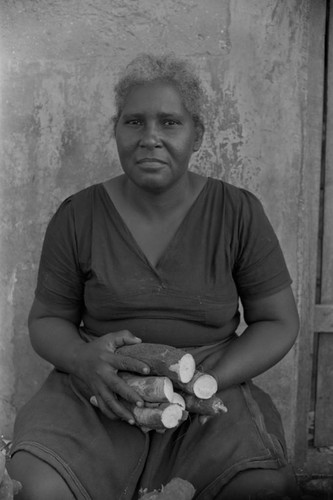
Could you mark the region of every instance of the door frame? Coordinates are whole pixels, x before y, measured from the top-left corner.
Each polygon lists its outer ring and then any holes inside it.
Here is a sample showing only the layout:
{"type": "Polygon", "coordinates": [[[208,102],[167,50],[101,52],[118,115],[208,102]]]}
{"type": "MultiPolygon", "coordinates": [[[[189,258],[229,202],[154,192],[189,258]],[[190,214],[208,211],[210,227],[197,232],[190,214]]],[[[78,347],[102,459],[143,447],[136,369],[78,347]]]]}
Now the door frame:
{"type": "MultiPolygon", "coordinates": [[[[329,0],[309,1],[308,36],[308,56],[307,69],[308,73],[306,93],[307,99],[303,121],[303,163],[301,185],[302,196],[300,200],[299,251],[300,266],[299,279],[296,293],[301,323],[298,345],[298,376],[296,410],[294,463],[299,474],[332,474],[333,455],[310,445],[309,428],[309,419],[313,389],[313,381],[315,365],[314,360],[315,351],[314,346],[315,332],[322,331],[324,321],[327,321],[327,311],[320,305],[316,305],[316,296],[318,272],[317,257],[321,258],[318,242],[320,224],[322,196],[320,194],[323,169],[332,168],[333,150],[333,141],[326,141],[326,150],[323,149],[324,124],[326,100],[327,78],[333,83],[333,65],[324,65],[328,47],[333,58],[333,8],[329,9],[329,0]],[[325,42],[328,38],[329,30],[332,35],[330,39],[330,48],[325,42]]],[[[333,312],[329,319],[333,324],[333,312]]],[[[332,123],[330,133],[333,134],[332,123]]]]}

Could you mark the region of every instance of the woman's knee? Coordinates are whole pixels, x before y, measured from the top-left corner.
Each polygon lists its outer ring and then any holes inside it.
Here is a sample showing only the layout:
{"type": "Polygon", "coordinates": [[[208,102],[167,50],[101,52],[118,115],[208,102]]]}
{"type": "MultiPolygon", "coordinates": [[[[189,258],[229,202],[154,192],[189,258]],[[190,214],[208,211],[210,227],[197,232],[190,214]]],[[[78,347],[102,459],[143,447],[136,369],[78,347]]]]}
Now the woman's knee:
{"type": "Polygon", "coordinates": [[[240,472],[225,486],[216,500],[248,500],[249,498],[259,500],[267,500],[265,499],[277,500],[281,498],[296,499],[300,499],[299,491],[296,479],[291,467],[287,466],[278,470],[264,469],[252,469],[240,472]]]}
{"type": "Polygon", "coordinates": [[[66,483],[56,471],[45,462],[39,459],[33,455],[27,452],[19,451],[12,458],[9,462],[7,468],[9,474],[12,479],[15,479],[21,483],[22,488],[19,494],[15,496],[15,500],[60,500],[74,500],[74,497],[66,483]]]}

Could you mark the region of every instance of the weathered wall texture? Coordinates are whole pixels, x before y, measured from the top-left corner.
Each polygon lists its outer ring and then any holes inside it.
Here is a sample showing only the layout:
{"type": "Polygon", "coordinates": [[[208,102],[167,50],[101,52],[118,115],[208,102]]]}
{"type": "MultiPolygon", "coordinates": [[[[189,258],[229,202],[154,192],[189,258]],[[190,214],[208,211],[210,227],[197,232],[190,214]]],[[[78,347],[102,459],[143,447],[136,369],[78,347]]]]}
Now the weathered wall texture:
{"type": "MultiPolygon", "coordinates": [[[[135,0],[1,0],[1,94],[2,98],[1,219],[1,244],[0,431],[10,436],[15,412],[34,392],[49,369],[32,351],[29,345],[26,321],[34,290],[37,266],[44,231],[51,214],[66,196],[94,182],[102,181],[119,170],[110,121],[113,111],[112,88],[120,68],[140,51],[173,51],[192,60],[202,77],[206,91],[205,107],[207,115],[205,143],[193,161],[192,169],[249,188],[261,198],[280,238],[297,292],[300,278],[298,249],[301,187],[304,110],[306,104],[308,0],[291,0],[287,2],[272,0],[135,0]]],[[[295,423],[295,395],[297,379],[297,347],[282,362],[263,377],[261,382],[272,394],[283,415],[289,442],[292,447],[295,423]]]]}

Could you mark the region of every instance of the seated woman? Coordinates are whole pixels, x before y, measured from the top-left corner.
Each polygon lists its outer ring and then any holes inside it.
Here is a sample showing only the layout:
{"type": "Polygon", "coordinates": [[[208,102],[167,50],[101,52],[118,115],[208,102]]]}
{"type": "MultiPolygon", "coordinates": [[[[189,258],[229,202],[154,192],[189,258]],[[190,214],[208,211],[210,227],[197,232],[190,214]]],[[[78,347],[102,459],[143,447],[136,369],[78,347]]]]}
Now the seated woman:
{"type": "Polygon", "coordinates": [[[141,489],[155,490],[176,476],[187,480],[196,488],[195,500],[266,498],[271,493],[277,498],[297,496],[296,482],[287,458],[281,419],[269,396],[252,383],[251,379],[276,364],[293,347],[298,331],[298,316],[290,285],[291,281],[277,238],[258,199],[249,192],[219,180],[189,172],[190,158],[201,146],[204,130],[202,113],[203,93],[200,82],[189,64],[170,55],[160,57],[143,54],[128,65],[115,88],[116,114],[114,124],[116,142],[123,173],[102,183],[95,184],[66,199],[52,218],[46,232],[41,258],[35,299],[29,317],[31,342],[37,353],[54,365],[54,369],[36,395],[22,408],[17,417],[9,473],[24,486],[18,498],[28,500],[62,499],[96,500],[137,499],[141,489]],[[116,353],[119,346],[141,343],[165,344],[183,349],[192,354],[198,367],[214,376],[218,384],[218,393],[229,412],[204,420],[193,414],[179,426],[162,433],[152,431],[144,433],[135,423],[133,414],[123,400],[142,406],[144,399],[117,374],[121,369],[143,375],[150,372],[147,363],[116,353]],[[239,300],[242,304],[247,328],[240,337],[235,333],[240,321],[239,300]]]}

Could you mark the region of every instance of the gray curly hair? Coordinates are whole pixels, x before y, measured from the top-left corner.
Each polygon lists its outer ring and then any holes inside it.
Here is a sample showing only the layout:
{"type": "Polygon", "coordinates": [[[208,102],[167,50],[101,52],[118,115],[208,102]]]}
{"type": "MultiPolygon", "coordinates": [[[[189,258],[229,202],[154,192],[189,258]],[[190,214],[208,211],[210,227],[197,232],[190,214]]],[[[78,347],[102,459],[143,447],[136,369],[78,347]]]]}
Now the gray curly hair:
{"type": "Polygon", "coordinates": [[[143,53],[134,58],[125,68],[114,88],[115,98],[116,114],[113,119],[115,127],[125,105],[126,98],[129,92],[134,86],[161,81],[168,82],[174,85],[181,95],[184,106],[191,115],[196,126],[204,127],[203,114],[202,112],[204,93],[200,80],[196,74],[193,65],[185,60],[178,58],[172,53],[164,55],[155,55],[147,53],[143,53]]]}

